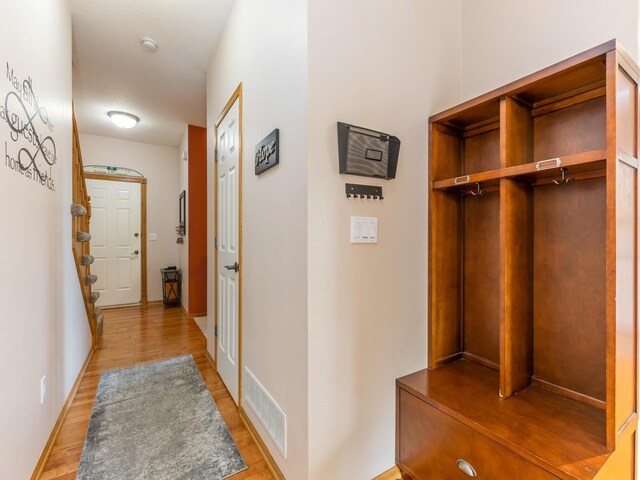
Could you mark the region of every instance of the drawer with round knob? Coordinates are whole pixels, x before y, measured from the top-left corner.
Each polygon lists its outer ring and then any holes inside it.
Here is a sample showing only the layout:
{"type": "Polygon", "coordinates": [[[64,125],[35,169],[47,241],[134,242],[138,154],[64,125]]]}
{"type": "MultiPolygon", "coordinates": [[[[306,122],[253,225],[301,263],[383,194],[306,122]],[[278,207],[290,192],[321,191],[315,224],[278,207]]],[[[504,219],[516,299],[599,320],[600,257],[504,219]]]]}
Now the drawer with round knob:
{"type": "Polygon", "coordinates": [[[398,463],[406,478],[417,480],[462,480],[474,478],[492,480],[552,480],[557,478],[534,465],[490,439],[465,425],[404,390],[400,389],[398,397],[397,454],[398,463]]]}

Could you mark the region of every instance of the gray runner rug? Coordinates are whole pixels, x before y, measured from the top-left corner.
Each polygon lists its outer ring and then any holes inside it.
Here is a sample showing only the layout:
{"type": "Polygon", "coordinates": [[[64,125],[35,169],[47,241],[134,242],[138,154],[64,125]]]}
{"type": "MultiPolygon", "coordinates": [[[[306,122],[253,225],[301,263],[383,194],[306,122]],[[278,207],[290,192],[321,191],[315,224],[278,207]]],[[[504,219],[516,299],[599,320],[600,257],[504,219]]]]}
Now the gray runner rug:
{"type": "Polygon", "coordinates": [[[77,480],[188,480],[221,480],[247,468],[227,427],[191,355],[102,373],[77,473],[77,480]]]}

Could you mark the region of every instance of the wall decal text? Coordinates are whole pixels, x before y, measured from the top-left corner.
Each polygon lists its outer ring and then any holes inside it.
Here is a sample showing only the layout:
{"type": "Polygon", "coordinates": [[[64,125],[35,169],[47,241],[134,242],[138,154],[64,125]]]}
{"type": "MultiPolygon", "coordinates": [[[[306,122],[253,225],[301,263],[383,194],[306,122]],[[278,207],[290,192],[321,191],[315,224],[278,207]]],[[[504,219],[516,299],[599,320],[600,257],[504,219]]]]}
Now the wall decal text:
{"type": "Polygon", "coordinates": [[[34,183],[55,192],[55,186],[53,168],[57,161],[56,145],[52,136],[54,128],[46,108],[40,105],[39,100],[33,88],[33,81],[31,77],[21,80],[17,77],[9,63],[6,62],[6,79],[10,84],[8,92],[3,95],[3,101],[0,105],[0,124],[8,126],[9,137],[4,139],[4,166],[34,183]]]}

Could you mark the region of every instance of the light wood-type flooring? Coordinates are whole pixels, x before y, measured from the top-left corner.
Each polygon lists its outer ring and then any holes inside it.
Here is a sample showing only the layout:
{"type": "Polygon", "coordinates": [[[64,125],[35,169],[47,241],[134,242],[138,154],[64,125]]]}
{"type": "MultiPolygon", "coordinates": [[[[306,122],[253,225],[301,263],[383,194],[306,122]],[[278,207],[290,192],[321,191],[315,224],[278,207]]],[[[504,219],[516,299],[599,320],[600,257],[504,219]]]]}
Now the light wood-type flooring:
{"type": "Polygon", "coordinates": [[[380,475],[374,478],[373,480],[402,480],[400,471],[397,467],[393,467],[380,475]]]}
{"type": "Polygon", "coordinates": [[[104,334],[90,361],[44,470],[41,479],[73,480],[75,476],[101,372],[186,354],[192,355],[220,410],[245,461],[249,466],[248,470],[228,478],[232,480],[273,480],[272,476],[261,454],[239,416],[237,409],[222,381],[205,356],[206,339],[193,321],[185,317],[179,308],[166,309],[160,304],[153,304],[146,307],[131,307],[104,311],[104,334]]]}

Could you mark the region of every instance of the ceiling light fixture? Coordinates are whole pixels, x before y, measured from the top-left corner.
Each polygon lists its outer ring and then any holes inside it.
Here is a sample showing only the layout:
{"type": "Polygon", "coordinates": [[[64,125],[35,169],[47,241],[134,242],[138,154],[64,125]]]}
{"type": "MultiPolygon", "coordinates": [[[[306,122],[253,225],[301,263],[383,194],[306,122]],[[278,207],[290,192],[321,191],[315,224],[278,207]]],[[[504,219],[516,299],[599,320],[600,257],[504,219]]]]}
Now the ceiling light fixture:
{"type": "Polygon", "coordinates": [[[141,45],[143,49],[151,52],[155,52],[158,48],[158,45],[156,41],[150,38],[146,37],[141,39],[141,45]]]}
{"type": "Polygon", "coordinates": [[[136,116],[129,113],[118,111],[111,111],[107,114],[115,125],[121,128],[127,129],[132,128],[138,123],[140,119],[136,116]]]}

